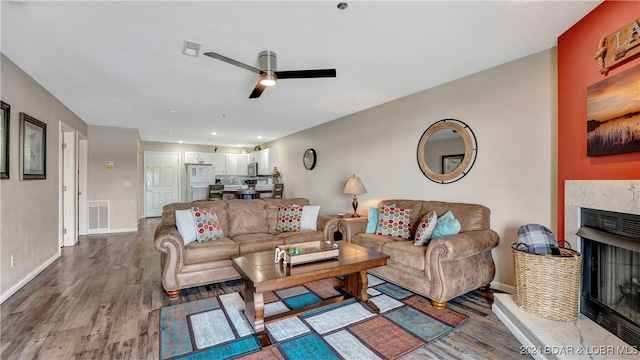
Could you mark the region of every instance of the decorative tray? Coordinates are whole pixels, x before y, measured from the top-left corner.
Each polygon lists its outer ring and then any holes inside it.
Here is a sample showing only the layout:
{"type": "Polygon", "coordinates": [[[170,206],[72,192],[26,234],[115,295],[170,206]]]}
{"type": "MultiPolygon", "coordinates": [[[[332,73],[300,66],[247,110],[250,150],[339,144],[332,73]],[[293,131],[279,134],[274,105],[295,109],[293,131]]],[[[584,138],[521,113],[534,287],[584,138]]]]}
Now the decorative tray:
{"type": "Polygon", "coordinates": [[[323,241],[314,241],[295,244],[277,246],[275,250],[275,262],[278,263],[282,261],[284,265],[294,265],[329,259],[333,258],[336,259],[339,257],[339,249],[337,244],[332,245],[323,241]]]}

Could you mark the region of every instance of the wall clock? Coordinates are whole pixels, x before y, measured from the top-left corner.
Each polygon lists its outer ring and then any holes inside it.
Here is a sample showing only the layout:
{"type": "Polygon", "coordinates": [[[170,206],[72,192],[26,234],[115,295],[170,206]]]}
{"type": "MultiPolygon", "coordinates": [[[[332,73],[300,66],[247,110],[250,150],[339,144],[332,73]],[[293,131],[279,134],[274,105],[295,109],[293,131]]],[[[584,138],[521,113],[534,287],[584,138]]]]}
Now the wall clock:
{"type": "Polygon", "coordinates": [[[303,161],[304,166],[307,170],[311,170],[315,167],[317,159],[317,155],[315,150],[311,148],[309,148],[304,152],[303,161]]]}

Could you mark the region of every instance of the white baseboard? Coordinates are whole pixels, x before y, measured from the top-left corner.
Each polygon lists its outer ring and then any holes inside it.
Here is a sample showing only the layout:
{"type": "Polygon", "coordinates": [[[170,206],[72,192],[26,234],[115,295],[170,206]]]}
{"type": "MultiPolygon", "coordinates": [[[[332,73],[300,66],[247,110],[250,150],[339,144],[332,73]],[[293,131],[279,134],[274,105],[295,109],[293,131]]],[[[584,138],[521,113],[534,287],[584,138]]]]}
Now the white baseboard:
{"type": "Polygon", "coordinates": [[[491,288],[499,290],[507,293],[514,294],[515,294],[515,287],[510,285],[508,285],[501,283],[493,281],[491,283],[491,288]]]}
{"type": "Polygon", "coordinates": [[[93,229],[88,231],[88,235],[101,234],[123,233],[126,232],[137,232],[138,228],[136,227],[134,228],[128,228],[108,229],[93,229]]]}
{"type": "Polygon", "coordinates": [[[52,257],[46,261],[33,271],[5,292],[0,295],[0,303],[2,303],[9,298],[29,282],[34,279],[37,275],[45,269],[55,261],[61,256],[60,251],[52,257]]]}

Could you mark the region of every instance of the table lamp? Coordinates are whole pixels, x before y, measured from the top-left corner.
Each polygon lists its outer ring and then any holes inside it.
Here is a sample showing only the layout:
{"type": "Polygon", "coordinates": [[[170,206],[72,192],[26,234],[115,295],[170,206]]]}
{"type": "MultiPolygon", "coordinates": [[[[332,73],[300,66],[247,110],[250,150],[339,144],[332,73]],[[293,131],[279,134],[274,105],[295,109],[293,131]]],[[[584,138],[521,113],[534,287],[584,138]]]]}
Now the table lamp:
{"type": "Polygon", "coordinates": [[[356,177],[354,173],[353,176],[348,179],[343,190],[343,194],[352,194],[353,196],[352,205],[353,209],[353,213],[351,217],[361,217],[357,212],[358,203],[356,194],[368,193],[366,189],[359,177],[356,177]]]}

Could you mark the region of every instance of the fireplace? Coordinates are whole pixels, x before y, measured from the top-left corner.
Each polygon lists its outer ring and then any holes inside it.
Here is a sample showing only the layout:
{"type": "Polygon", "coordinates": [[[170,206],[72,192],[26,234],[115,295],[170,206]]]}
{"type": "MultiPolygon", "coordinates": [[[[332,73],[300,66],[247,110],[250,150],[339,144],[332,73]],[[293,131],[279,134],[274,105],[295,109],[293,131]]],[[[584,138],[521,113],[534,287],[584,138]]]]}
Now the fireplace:
{"type": "Polygon", "coordinates": [[[581,208],[581,227],[577,234],[582,238],[583,264],[580,304],[580,312],[610,332],[631,345],[640,347],[640,215],[627,214],[586,208],[581,208]]]}

